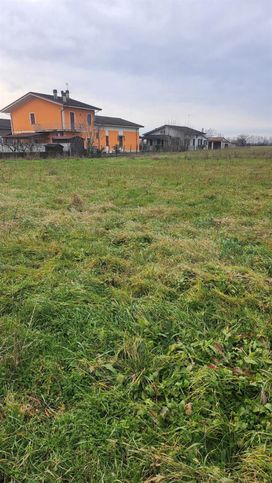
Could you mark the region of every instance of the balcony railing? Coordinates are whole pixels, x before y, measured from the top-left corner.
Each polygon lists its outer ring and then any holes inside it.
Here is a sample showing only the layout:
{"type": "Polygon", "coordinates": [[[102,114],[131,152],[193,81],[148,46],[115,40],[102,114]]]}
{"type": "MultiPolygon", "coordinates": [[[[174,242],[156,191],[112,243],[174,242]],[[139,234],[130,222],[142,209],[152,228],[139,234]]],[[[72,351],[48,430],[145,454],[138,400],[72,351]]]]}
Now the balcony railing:
{"type": "Polygon", "coordinates": [[[34,131],[36,132],[51,131],[57,130],[58,131],[63,131],[68,132],[66,131],[75,132],[88,132],[92,131],[92,128],[87,123],[85,124],[81,123],[77,123],[76,122],[72,129],[70,125],[64,127],[59,123],[60,124],[54,123],[36,123],[36,124],[32,126],[34,131]]]}

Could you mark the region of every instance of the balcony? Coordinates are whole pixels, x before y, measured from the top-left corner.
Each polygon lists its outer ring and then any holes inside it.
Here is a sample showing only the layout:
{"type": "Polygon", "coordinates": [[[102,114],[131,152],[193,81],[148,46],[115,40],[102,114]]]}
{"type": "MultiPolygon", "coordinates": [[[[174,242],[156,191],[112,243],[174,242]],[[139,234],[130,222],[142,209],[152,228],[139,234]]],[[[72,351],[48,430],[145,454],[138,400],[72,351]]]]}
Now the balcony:
{"type": "Polygon", "coordinates": [[[75,123],[74,127],[72,129],[70,125],[66,127],[64,127],[59,123],[53,123],[45,122],[43,123],[37,123],[33,125],[32,124],[32,129],[36,132],[48,132],[55,131],[76,132],[90,132],[92,131],[92,127],[87,124],[79,123],[75,123]]]}

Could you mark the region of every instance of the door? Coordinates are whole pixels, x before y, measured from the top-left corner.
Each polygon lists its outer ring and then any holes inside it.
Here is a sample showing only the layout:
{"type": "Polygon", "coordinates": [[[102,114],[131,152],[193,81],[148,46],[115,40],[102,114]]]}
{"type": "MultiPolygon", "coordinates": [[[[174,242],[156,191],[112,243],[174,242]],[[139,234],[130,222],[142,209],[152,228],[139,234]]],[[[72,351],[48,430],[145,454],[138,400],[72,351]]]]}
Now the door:
{"type": "Polygon", "coordinates": [[[70,112],[70,122],[71,130],[75,130],[75,116],[74,112],[70,112]]]}

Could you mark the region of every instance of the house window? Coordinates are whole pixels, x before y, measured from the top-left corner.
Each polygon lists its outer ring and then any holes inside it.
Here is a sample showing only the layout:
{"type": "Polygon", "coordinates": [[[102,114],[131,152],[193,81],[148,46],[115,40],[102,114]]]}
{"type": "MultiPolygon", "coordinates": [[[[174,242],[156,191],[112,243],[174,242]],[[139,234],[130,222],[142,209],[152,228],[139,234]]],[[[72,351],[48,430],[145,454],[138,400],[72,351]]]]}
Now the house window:
{"type": "Polygon", "coordinates": [[[193,138],[193,147],[195,147],[195,138],[193,138]]]}
{"type": "Polygon", "coordinates": [[[35,113],[30,113],[30,121],[31,125],[35,125],[36,124],[35,113]]]}
{"type": "Polygon", "coordinates": [[[123,136],[121,135],[119,135],[118,138],[119,147],[123,147],[123,136]]]}
{"type": "Polygon", "coordinates": [[[110,136],[106,135],[106,146],[109,147],[109,137],[110,136]]]}
{"type": "Polygon", "coordinates": [[[74,112],[70,112],[70,122],[71,130],[74,130],[75,128],[75,114],[74,112]]]}
{"type": "Polygon", "coordinates": [[[87,115],[87,122],[88,126],[91,126],[92,118],[90,113],[88,114],[87,115]]]}
{"type": "Polygon", "coordinates": [[[198,146],[201,146],[202,144],[202,139],[200,139],[202,138],[198,139],[198,146]]]}

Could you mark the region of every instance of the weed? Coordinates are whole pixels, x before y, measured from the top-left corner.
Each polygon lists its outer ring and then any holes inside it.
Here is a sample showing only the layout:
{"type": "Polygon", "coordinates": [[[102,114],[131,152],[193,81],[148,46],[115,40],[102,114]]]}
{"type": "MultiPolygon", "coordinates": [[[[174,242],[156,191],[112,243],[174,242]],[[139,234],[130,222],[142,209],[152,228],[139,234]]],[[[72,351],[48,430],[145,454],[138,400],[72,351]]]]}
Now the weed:
{"type": "Polygon", "coordinates": [[[79,194],[75,193],[74,193],[71,198],[71,201],[69,207],[74,209],[78,211],[83,211],[83,205],[84,207],[83,201],[79,194]]]}

